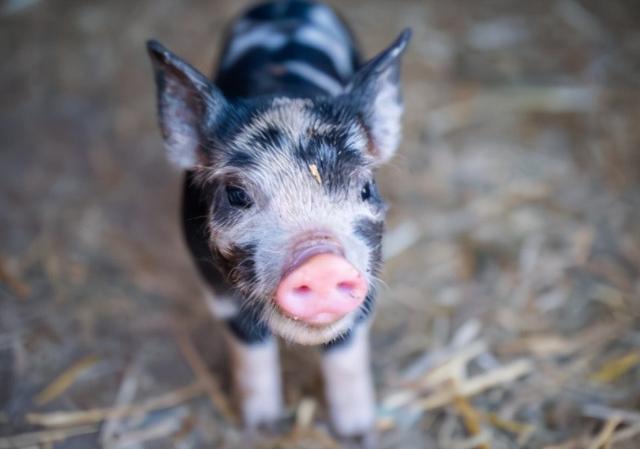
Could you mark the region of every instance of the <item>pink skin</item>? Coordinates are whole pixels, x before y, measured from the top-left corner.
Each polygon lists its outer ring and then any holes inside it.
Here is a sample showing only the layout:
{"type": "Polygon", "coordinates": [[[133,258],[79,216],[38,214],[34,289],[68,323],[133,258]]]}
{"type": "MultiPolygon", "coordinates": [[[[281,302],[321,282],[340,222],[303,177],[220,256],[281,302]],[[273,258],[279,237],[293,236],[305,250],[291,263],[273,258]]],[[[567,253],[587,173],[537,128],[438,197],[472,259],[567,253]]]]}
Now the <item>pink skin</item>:
{"type": "Polygon", "coordinates": [[[356,309],[363,303],[368,289],[366,281],[360,272],[348,262],[345,258],[333,251],[327,251],[319,253],[311,254],[285,275],[277,289],[275,301],[282,312],[293,319],[302,321],[311,325],[326,325],[334,322],[356,309]]]}

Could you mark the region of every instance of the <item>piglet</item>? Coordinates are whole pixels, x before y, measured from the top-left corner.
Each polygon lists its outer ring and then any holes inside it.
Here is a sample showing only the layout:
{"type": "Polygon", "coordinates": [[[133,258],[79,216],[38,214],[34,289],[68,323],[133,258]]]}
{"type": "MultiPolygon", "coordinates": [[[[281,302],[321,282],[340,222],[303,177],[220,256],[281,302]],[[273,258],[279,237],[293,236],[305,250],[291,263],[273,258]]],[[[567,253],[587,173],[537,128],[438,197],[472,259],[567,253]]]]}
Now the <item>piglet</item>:
{"type": "Polygon", "coordinates": [[[278,352],[274,335],[300,345],[322,345],[322,369],[333,430],[342,437],[370,436],[375,424],[375,398],[369,363],[368,331],[381,261],[381,242],[386,207],[373,180],[376,169],[391,158],[400,143],[402,106],[400,87],[400,60],[411,36],[405,29],[389,47],[367,62],[363,62],[348,28],[328,6],[308,1],[278,1],[255,6],[233,23],[229,30],[213,81],[155,41],[147,42],[156,82],[159,122],[169,160],[185,171],[182,215],[185,238],[195,263],[206,284],[208,306],[223,321],[234,364],[233,377],[239,394],[243,421],[250,430],[276,421],[284,411],[278,352]]]}

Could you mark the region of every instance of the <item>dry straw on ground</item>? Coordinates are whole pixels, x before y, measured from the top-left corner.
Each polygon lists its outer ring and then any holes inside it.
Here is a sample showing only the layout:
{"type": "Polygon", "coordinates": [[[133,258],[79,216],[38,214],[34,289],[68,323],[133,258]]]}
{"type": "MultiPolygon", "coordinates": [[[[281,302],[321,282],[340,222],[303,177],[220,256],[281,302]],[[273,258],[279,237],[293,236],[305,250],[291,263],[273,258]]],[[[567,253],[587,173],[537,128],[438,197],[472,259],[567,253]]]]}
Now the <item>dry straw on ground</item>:
{"type": "MultiPolygon", "coordinates": [[[[392,204],[385,244],[386,269],[372,340],[380,448],[499,449],[637,449],[640,445],[640,113],[638,8],[630,2],[571,0],[524,2],[459,1],[358,1],[335,3],[361,37],[368,54],[383,47],[404,26],[413,26],[415,36],[405,62],[406,133],[400,155],[380,173],[380,189],[392,204]]],[[[283,344],[288,413],[274,431],[249,438],[239,430],[221,331],[205,311],[197,278],[181,242],[177,219],[180,178],[165,163],[154,118],[151,76],[141,42],[156,35],[203,70],[208,67],[225,23],[242,7],[241,2],[197,0],[184,3],[161,0],[134,3],[10,1],[0,5],[0,42],[8,43],[1,79],[0,131],[3,145],[0,159],[0,448],[247,448],[339,448],[327,427],[316,354],[283,344]]]]}

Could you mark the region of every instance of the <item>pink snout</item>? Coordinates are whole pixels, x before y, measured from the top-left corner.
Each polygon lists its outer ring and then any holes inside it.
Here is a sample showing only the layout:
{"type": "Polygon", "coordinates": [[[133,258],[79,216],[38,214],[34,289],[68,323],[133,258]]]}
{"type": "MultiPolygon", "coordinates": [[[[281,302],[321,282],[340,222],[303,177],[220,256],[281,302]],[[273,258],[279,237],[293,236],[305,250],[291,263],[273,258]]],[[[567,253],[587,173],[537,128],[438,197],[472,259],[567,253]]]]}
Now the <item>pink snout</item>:
{"type": "Polygon", "coordinates": [[[286,275],[277,289],[275,300],[280,310],[290,317],[314,325],[323,325],[335,322],[357,308],[363,303],[368,289],[367,284],[361,273],[346,260],[339,255],[331,253],[322,253],[312,257],[286,275]]]}

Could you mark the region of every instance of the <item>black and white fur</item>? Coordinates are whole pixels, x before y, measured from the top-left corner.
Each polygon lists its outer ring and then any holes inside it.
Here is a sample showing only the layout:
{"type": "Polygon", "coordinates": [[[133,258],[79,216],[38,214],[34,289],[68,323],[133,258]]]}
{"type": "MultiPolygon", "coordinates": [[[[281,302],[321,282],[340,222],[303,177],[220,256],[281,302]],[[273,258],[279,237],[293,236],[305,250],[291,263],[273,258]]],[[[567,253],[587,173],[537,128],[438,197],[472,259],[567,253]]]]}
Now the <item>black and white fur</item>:
{"type": "Polygon", "coordinates": [[[399,82],[400,59],[411,33],[404,31],[390,47],[363,65],[349,30],[329,7],[308,1],[278,1],[255,6],[238,19],[229,31],[214,82],[155,41],[147,43],[158,89],[159,121],[170,161],[186,170],[183,201],[183,221],[186,240],[202,276],[207,281],[209,306],[226,323],[244,420],[250,428],[275,420],[283,412],[277,348],[272,333],[299,344],[324,344],[323,369],[330,412],[335,430],[344,437],[369,433],[374,425],[374,398],[368,360],[368,319],[373,306],[376,278],[381,262],[380,249],[385,208],[373,181],[374,170],[393,155],[400,141],[402,106],[399,82]],[[362,308],[327,326],[307,326],[280,313],[272,299],[290,250],[297,239],[327,234],[340,243],[346,259],[368,278],[369,293],[362,308]]]}

